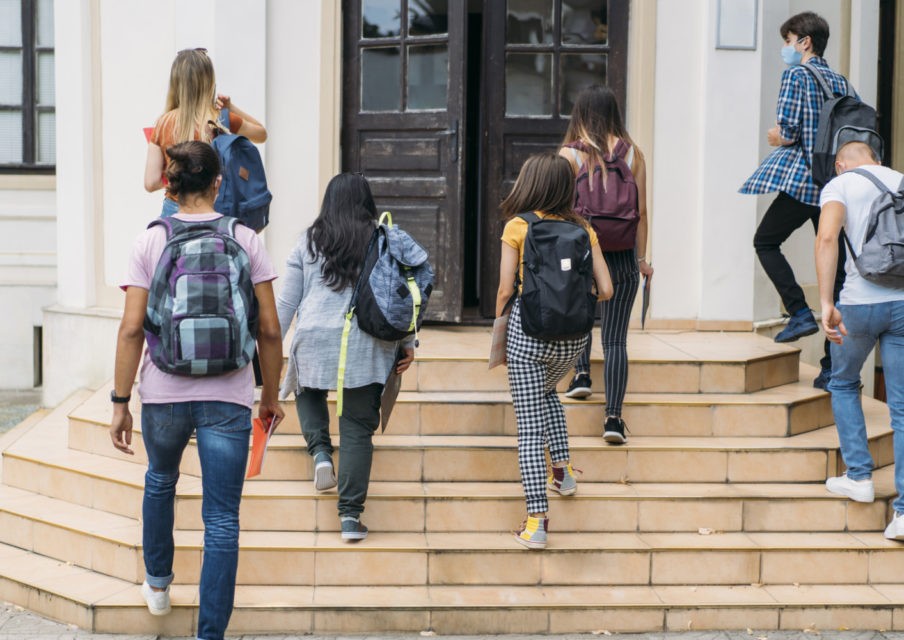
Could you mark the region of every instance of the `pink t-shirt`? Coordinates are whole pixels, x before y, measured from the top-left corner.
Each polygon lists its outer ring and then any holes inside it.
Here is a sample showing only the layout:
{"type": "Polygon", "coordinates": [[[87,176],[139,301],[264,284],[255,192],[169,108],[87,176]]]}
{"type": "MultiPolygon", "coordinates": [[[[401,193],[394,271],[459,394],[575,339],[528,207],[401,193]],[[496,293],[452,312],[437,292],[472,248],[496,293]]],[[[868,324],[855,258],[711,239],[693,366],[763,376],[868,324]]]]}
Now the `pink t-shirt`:
{"type": "MultiPolygon", "coordinates": [[[[239,370],[218,376],[204,377],[189,377],[172,375],[159,370],[152,362],[146,348],[140,371],[139,394],[143,403],[159,404],[194,401],[219,401],[235,403],[252,408],[254,400],[253,367],[249,365],[239,370]]],[[[136,239],[130,258],[127,277],[120,286],[124,290],[131,286],[149,289],[157,264],[166,244],[166,230],[160,225],[147,230],[136,239]]],[[[267,253],[256,233],[248,227],[236,225],[236,240],[246,251],[250,260],[252,281],[255,285],[276,279],[277,274],[267,253]]],[[[201,214],[176,214],[176,218],[183,221],[208,221],[218,219],[222,215],[212,212],[201,214]]]]}

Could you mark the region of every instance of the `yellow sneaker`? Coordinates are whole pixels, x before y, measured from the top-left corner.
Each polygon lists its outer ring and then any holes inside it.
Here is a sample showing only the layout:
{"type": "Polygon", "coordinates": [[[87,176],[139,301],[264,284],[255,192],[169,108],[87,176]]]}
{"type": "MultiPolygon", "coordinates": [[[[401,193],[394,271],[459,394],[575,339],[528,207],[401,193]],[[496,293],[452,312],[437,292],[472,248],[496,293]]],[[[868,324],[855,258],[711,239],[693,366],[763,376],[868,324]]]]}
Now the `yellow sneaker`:
{"type": "Polygon", "coordinates": [[[513,533],[517,542],[522,545],[530,549],[544,549],[547,543],[548,522],[549,518],[537,518],[529,516],[521,525],[520,530],[513,533]]]}

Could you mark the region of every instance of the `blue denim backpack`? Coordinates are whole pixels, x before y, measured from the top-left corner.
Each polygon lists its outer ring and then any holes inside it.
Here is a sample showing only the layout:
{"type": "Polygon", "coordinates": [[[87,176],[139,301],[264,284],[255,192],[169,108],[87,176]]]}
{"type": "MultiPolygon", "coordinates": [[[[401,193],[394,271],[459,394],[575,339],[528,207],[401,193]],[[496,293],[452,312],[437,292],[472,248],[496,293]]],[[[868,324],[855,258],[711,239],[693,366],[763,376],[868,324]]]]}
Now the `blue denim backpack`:
{"type": "Polygon", "coordinates": [[[213,376],[242,368],[253,360],[258,324],[258,304],[254,293],[249,256],[235,238],[235,228],[239,221],[231,216],[203,222],[187,222],[169,217],[153,220],[148,228],[159,225],[166,229],[167,242],[155,269],[149,291],[144,327],[150,357],[159,370],[172,374],[190,376],[213,376]]]}

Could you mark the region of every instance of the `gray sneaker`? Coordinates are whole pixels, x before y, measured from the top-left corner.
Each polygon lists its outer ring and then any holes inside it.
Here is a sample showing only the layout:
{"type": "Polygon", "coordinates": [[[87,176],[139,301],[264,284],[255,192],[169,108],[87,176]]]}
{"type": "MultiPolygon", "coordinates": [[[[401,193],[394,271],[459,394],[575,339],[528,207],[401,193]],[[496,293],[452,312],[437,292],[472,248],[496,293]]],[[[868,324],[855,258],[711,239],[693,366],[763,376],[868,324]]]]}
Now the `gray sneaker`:
{"type": "Polygon", "coordinates": [[[359,541],[365,539],[368,533],[368,529],[360,521],[359,517],[351,516],[343,516],[340,518],[341,524],[341,536],[344,541],[359,541]]]}
{"type": "Polygon", "coordinates": [[[577,490],[577,485],[575,471],[570,462],[564,467],[552,467],[548,477],[547,487],[552,490],[564,496],[574,495],[577,490]]]}
{"type": "Polygon", "coordinates": [[[325,491],[337,486],[337,480],[334,471],[333,463],[330,454],[323,452],[319,452],[314,457],[314,486],[317,491],[325,491]]]}

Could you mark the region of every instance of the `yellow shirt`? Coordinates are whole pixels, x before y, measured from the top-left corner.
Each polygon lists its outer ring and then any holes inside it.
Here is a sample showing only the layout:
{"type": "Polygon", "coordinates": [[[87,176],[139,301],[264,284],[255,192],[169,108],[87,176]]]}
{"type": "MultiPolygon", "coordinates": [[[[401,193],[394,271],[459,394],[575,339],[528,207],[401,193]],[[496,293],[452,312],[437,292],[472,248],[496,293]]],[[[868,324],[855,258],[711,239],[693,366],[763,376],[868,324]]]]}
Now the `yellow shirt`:
{"type": "MultiPolygon", "coordinates": [[[[523,282],[523,262],[524,244],[529,225],[528,222],[517,216],[510,219],[506,224],[504,228],[501,240],[518,251],[519,255],[519,277],[523,282]]],[[[597,246],[599,242],[597,235],[587,221],[582,219],[581,223],[589,234],[591,247],[597,246]]],[[[562,219],[561,217],[536,211],[535,214],[542,218],[562,219]]]]}

